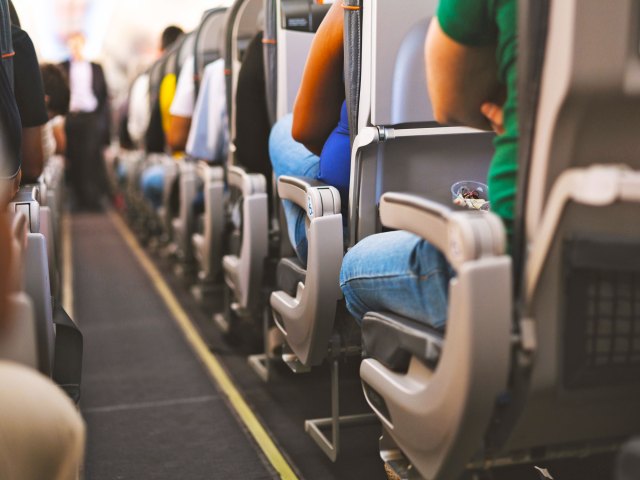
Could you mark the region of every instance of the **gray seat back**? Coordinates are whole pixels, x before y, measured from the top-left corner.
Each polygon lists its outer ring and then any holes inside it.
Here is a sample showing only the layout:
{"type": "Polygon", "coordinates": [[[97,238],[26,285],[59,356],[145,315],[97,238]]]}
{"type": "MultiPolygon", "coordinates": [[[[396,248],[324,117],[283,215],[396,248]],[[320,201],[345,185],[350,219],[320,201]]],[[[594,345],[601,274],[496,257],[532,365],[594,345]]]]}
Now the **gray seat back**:
{"type": "Polygon", "coordinates": [[[548,454],[569,451],[587,454],[606,446],[614,446],[621,438],[640,431],[640,417],[633,412],[640,399],[640,316],[637,306],[640,260],[635,252],[640,236],[638,199],[640,155],[636,132],[640,124],[640,66],[637,56],[637,45],[628,41],[638,37],[637,3],[628,0],[607,4],[593,0],[551,2],[549,29],[526,195],[526,257],[521,332],[526,351],[525,369],[516,369],[527,390],[516,392],[512,408],[520,410],[502,450],[507,452],[547,445],[548,454]]]}
{"type": "Polygon", "coordinates": [[[216,60],[222,57],[224,45],[224,35],[226,16],[226,8],[214,8],[205,12],[196,33],[196,37],[194,45],[194,60],[195,64],[194,73],[196,85],[196,95],[206,66],[216,60]]]}
{"type": "MultiPolygon", "coordinates": [[[[229,8],[225,30],[225,72],[227,88],[227,102],[230,138],[234,141],[236,133],[236,120],[235,101],[239,74],[243,55],[249,43],[262,28],[261,19],[263,4],[262,0],[238,0],[229,8]]],[[[230,148],[231,157],[234,149],[230,148]]]]}
{"type": "Polygon", "coordinates": [[[263,56],[265,75],[265,81],[267,108],[271,124],[275,123],[277,119],[277,59],[278,9],[278,0],[264,0],[265,24],[263,39],[263,56]]]}
{"type": "MultiPolygon", "coordinates": [[[[350,200],[350,245],[378,231],[377,208],[380,196],[387,191],[401,191],[426,194],[432,199],[447,203],[451,202],[450,186],[458,180],[473,180],[486,182],[486,174],[493,151],[492,134],[464,128],[444,127],[435,123],[426,87],[425,73],[424,43],[427,27],[436,10],[437,1],[410,0],[403,3],[403,8],[399,9],[393,0],[362,0],[362,47],[360,72],[355,65],[347,65],[346,72],[354,78],[360,75],[360,95],[351,90],[351,97],[359,95],[358,113],[350,112],[350,127],[356,134],[352,151],[350,200]]],[[[357,39],[346,39],[348,52],[357,39]]],[[[346,57],[355,63],[359,60],[352,52],[346,57]]],[[[350,27],[346,30],[356,37],[360,32],[350,27]]]]}
{"type": "Polygon", "coordinates": [[[330,5],[319,5],[310,0],[283,0],[277,3],[277,16],[278,20],[277,43],[277,119],[291,112],[298,92],[307,58],[314,35],[323,19],[330,5]]]}

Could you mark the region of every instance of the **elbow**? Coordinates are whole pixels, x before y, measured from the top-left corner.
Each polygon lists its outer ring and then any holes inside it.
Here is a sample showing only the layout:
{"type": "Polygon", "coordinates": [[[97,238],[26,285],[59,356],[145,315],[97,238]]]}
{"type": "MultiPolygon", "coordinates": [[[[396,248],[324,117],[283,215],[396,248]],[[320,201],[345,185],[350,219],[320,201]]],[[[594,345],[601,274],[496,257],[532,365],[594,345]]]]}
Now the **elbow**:
{"type": "Polygon", "coordinates": [[[168,145],[171,151],[175,153],[175,152],[179,152],[184,151],[186,146],[186,142],[184,138],[178,135],[170,133],[168,139],[168,145]]]}
{"type": "Polygon", "coordinates": [[[449,105],[445,105],[441,103],[433,102],[433,112],[434,118],[436,122],[442,125],[456,125],[460,123],[456,120],[458,117],[454,108],[449,105]]]}
{"type": "Polygon", "coordinates": [[[318,156],[322,150],[323,142],[319,137],[317,131],[310,127],[308,122],[301,121],[301,117],[296,115],[294,111],[291,133],[293,140],[303,145],[308,150],[318,156]]]}
{"type": "Polygon", "coordinates": [[[309,133],[301,122],[296,122],[296,118],[294,114],[294,120],[292,124],[292,132],[291,130],[292,137],[295,141],[304,145],[308,144],[310,139],[309,133]]]}
{"type": "Polygon", "coordinates": [[[191,122],[191,118],[178,117],[172,116],[169,130],[167,136],[167,143],[172,152],[182,152],[186,148],[191,122]]]}
{"type": "Polygon", "coordinates": [[[21,183],[24,184],[36,183],[43,171],[43,167],[41,163],[39,164],[34,164],[30,162],[22,165],[22,179],[21,183]]]}

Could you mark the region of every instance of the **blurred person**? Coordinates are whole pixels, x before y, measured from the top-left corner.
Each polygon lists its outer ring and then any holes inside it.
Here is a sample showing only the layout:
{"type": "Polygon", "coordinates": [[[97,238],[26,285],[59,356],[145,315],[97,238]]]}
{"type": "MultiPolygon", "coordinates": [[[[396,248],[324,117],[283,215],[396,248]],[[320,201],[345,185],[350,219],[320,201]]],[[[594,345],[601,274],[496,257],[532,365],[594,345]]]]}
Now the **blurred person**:
{"type": "Polygon", "coordinates": [[[64,117],[69,113],[70,95],[70,91],[67,78],[64,72],[59,66],[52,64],[43,64],[40,68],[43,81],[45,96],[45,102],[49,119],[43,130],[43,140],[46,158],[56,154],[61,155],[65,153],[66,149],[66,139],[64,123],[64,117]]]}
{"type": "MultiPolygon", "coordinates": [[[[4,386],[0,399],[0,477],[4,480],[76,480],[83,457],[85,438],[85,425],[75,406],[66,394],[48,378],[33,369],[5,360],[0,360],[0,383],[4,386]]],[[[0,207],[0,340],[10,332],[12,321],[9,299],[11,285],[12,257],[13,246],[5,202],[0,207]]],[[[0,192],[1,199],[7,197],[0,192]]]]}
{"type": "Polygon", "coordinates": [[[74,33],[68,37],[68,44],[71,54],[71,59],[60,65],[67,75],[71,92],[69,113],[66,120],[65,129],[67,140],[67,166],[70,183],[75,199],[75,207],[82,209],[97,210],[101,208],[100,202],[109,191],[103,155],[103,149],[110,144],[110,119],[108,99],[108,89],[103,70],[99,64],[87,61],[84,57],[85,38],[82,33],[74,33]]]}
{"type": "MultiPolygon", "coordinates": [[[[193,56],[185,62],[178,79],[175,73],[169,72],[162,78],[157,99],[153,100],[146,137],[148,152],[163,153],[168,148],[171,153],[178,155],[183,154],[189,131],[195,102],[193,84],[193,56]],[[176,106],[174,111],[174,102],[176,106]]],[[[165,167],[159,163],[148,168],[142,173],[140,185],[144,196],[156,210],[162,203],[164,188],[165,167]]],[[[172,47],[184,33],[180,28],[173,26],[168,26],[163,32],[161,42],[163,52],[172,47]]]]}
{"type": "Polygon", "coordinates": [[[184,31],[179,27],[174,25],[170,25],[163,30],[161,37],[161,45],[160,47],[161,53],[164,53],[167,49],[171,47],[180,36],[184,34],[184,31]]]}
{"type": "Polygon", "coordinates": [[[45,96],[37,56],[32,42],[27,32],[21,29],[18,23],[18,18],[14,11],[14,17],[12,21],[11,30],[14,52],[13,61],[15,98],[20,115],[22,132],[21,139],[21,184],[36,183],[44,168],[44,155],[42,143],[42,128],[48,121],[45,103],[45,96]]]}

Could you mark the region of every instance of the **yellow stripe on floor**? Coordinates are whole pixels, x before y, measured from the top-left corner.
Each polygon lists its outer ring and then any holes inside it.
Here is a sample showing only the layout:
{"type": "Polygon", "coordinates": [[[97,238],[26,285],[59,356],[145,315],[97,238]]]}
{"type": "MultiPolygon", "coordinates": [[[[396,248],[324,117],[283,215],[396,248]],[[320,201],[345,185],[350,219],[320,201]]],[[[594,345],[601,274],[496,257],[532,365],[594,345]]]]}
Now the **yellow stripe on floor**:
{"type": "Polygon", "coordinates": [[[71,228],[71,216],[66,212],[62,217],[62,257],[63,261],[62,266],[62,305],[69,317],[77,321],[74,314],[73,269],[73,254],[71,228]]]}
{"type": "Polygon", "coordinates": [[[132,251],[137,260],[145,271],[193,350],[203,363],[220,389],[228,398],[232,406],[251,434],[273,467],[283,480],[297,480],[297,476],[289,464],[262,425],[256,417],[220,363],[218,359],[210,350],[156,267],[138,243],[135,237],[123,220],[113,210],[107,213],[115,227],[132,251]]]}

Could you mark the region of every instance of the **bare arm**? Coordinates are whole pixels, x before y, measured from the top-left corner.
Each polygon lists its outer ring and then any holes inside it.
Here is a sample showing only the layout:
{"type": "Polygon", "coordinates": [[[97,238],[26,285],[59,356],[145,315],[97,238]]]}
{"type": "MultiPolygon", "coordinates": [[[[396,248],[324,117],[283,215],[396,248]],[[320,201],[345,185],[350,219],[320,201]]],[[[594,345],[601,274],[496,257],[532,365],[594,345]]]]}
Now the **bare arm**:
{"type": "Polygon", "coordinates": [[[11,259],[12,249],[10,232],[7,215],[3,212],[5,208],[3,204],[0,213],[0,335],[4,333],[9,326],[8,298],[9,292],[12,257],[11,259]]]}
{"type": "Polygon", "coordinates": [[[295,103],[293,111],[293,122],[292,133],[295,140],[303,144],[313,153],[320,154],[326,140],[339,121],[341,108],[344,97],[343,71],[344,53],[343,41],[344,17],[340,2],[336,2],[332,6],[315,35],[305,67],[301,84],[295,103]]]}
{"type": "Polygon", "coordinates": [[[44,167],[44,156],[42,142],[42,126],[28,127],[22,129],[22,141],[21,145],[22,151],[22,173],[23,183],[31,183],[35,182],[42,172],[44,167]]]}
{"type": "Polygon", "coordinates": [[[169,146],[173,152],[182,152],[186,147],[187,142],[191,125],[191,118],[171,115],[170,120],[170,126],[168,134],[168,142],[169,146]]]}
{"type": "Polygon", "coordinates": [[[55,153],[59,155],[64,155],[66,152],[66,135],[65,131],[64,122],[53,126],[53,132],[56,144],[56,148],[55,153]]]}
{"type": "Polygon", "coordinates": [[[491,129],[491,125],[480,109],[485,102],[491,102],[500,105],[504,102],[504,92],[497,79],[496,46],[478,47],[469,47],[454,41],[441,29],[438,20],[434,17],[428,32],[425,49],[428,86],[435,117],[438,123],[464,125],[481,129],[491,129]]]}

